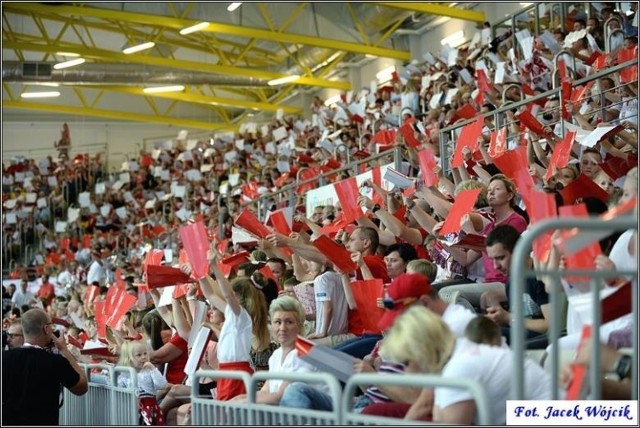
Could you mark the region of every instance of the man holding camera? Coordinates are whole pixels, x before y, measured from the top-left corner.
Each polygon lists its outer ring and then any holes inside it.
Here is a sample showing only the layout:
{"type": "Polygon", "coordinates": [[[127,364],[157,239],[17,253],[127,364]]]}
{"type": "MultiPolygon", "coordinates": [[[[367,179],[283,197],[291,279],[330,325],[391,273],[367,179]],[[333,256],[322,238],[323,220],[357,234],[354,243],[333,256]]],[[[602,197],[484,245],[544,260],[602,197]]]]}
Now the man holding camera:
{"type": "Polygon", "coordinates": [[[60,392],[63,385],[76,395],[84,395],[88,390],[87,376],[68,349],[64,337],[58,337],[54,334],[51,319],[42,309],[31,309],[23,314],[21,319],[24,338],[24,343],[22,347],[4,352],[2,364],[3,385],[2,412],[3,425],[59,425],[60,392]],[[46,349],[53,343],[60,354],[55,354],[46,349]]]}

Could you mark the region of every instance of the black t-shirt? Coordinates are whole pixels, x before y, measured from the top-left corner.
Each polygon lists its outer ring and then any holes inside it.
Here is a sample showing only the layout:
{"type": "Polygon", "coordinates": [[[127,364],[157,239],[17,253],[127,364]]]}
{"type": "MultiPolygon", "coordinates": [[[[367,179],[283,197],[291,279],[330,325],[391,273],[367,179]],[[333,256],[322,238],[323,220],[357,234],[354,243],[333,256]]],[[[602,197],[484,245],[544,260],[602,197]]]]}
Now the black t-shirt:
{"type": "Polygon", "coordinates": [[[2,421],[4,425],[59,425],[59,409],[61,385],[70,388],[78,383],[80,376],[63,356],[52,354],[40,348],[30,347],[23,347],[4,352],[2,360],[2,421]]]}
{"type": "MultiPolygon", "coordinates": [[[[525,305],[524,309],[525,313],[525,318],[539,319],[544,318],[540,308],[542,306],[549,303],[549,296],[545,289],[545,284],[535,278],[530,277],[526,279],[524,290],[525,300],[525,305]],[[528,301],[531,304],[527,304],[528,301]]],[[[509,300],[510,298],[510,280],[505,285],[505,291],[509,300]]],[[[512,303],[510,300],[508,305],[511,307],[512,303]]]]}

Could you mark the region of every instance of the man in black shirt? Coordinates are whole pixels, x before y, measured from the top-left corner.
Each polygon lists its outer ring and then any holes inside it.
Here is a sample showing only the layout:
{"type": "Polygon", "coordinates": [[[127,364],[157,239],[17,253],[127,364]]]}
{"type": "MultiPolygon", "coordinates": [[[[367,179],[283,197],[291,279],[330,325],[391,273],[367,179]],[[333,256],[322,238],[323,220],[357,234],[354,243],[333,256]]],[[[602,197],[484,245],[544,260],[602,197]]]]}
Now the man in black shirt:
{"type": "MultiPolygon", "coordinates": [[[[549,297],[545,290],[544,283],[536,279],[529,277],[526,282],[523,297],[526,335],[527,339],[537,339],[545,336],[548,329],[550,312],[549,303],[549,297]]],[[[496,268],[508,277],[510,272],[511,257],[520,233],[510,225],[499,225],[490,232],[485,241],[487,254],[496,268]]],[[[487,307],[487,316],[501,326],[502,333],[507,339],[508,343],[510,339],[510,326],[512,322],[512,315],[509,310],[513,302],[508,301],[502,305],[494,304],[487,307]]],[[[510,280],[504,285],[507,299],[510,295],[510,280]]]]}
{"type": "Polygon", "coordinates": [[[84,395],[88,389],[87,376],[68,349],[64,337],[56,337],[53,332],[50,316],[41,309],[31,309],[23,314],[22,321],[24,343],[22,347],[10,350],[4,353],[2,361],[2,425],[59,425],[59,409],[61,385],[67,388],[76,395],[84,395]],[[54,354],[45,349],[53,343],[57,348],[60,354],[54,354]]]}

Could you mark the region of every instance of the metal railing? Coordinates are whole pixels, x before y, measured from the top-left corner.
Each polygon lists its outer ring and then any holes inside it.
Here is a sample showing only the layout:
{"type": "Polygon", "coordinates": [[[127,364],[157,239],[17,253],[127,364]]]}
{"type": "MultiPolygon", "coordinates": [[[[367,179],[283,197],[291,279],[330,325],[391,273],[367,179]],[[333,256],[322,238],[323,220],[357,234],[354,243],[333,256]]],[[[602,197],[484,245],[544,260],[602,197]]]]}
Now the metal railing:
{"type": "MultiPolygon", "coordinates": [[[[591,278],[592,312],[593,316],[592,343],[600,344],[601,309],[600,290],[603,279],[620,276],[632,275],[636,279],[638,271],[596,271],[582,270],[544,271],[525,269],[534,241],[548,231],[558,229],[578,228],[593,231],[610,231],[638,229],[637,217],[627,216],[613,219],[605,222],[600,219],[581,219],[573,218],[544,220],[534,225],[519,239],[513,252],[510,276],[512,280],[509,299],[512,310],[511,346],[513,350],[514,367],[523,367],[525,344],[523,295],[526,279],[540,274],[554,279],[553,290],[550,294],[552,309],[550,320],[550,341],[553,345],[551,357],[551,379],[558,379],[559,367],[559,348],[558,343],[560,319],[559,300],[557,296],[559,279],[564,276],[589,274],[591,278]]],[[[632,399],[636,400],[638,396],[638,373],[637,369],[638,359],[638,299],[637,280],[632,286],[632,302],[633,324],[631,336],[633,349],[631,385],[632,399]]],[[[601,399],[601,391],[600,352],[592,352],[590,366],[591,399],[601,399]]],[[[514,370],[512,381],[511,399],[518,400],[524,399],[524,370],[514,370]]],[[[558,392],[554,387],[551,399],[558,399],[558,392]]]]}

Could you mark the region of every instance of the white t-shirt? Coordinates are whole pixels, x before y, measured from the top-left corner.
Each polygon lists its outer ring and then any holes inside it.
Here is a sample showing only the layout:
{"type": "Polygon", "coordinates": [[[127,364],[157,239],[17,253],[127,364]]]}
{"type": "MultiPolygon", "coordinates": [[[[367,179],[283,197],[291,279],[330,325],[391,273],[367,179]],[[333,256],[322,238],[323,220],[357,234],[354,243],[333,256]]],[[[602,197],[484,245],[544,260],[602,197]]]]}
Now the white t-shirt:
{"type": "Polygon", "coordinates": [[[456,337],[461,338],[465,336],[465,331],[467,324],[478,315],[462,305],[454,304],[449,304],[443,313],[442,316],[443,321],[448,325],[456,337]]]}
{"type": "MultiPolygon", "coordinates": [[[[512,351],[506,347],[494,347],[482,344],[477,344],[463,338],[457,340],[454,353],[442,372],[442,378],[465,378],[475,380],[484,387],[487,400],[489,404],[490,419],[489,423],[493,425],[506,425],[506,402],[510,397],[513,370],[512,366],[513,360],[512,351]]],[[[524,380],[525,384],[524,399],[529,400],[547,400],[551,399],[552,384],[550,376],[538,365],[529,359],[525,359],[524,370],[524,380]]],[[[472,395],[469,390],[443,387],[436,387],[435,391],[434,402],[441,410],[453,404],[473,399],[472,395]]]]}
{"type": "MultiPolygon", "coordinates": [[[[303,373],[314,373],[319,371],[316,367],[302,360],[298,355],[297,350],[293,350],[287,354],[282,362],[282,355],[283,351],[281,347],[274,351],[270,358],[268,363],[270,372],[303,373]]],[[[270,393],[274,393],[278,391],[283,381],[279,379],[270,379],[268,382],[268,389],[270,393]]],[[[313,386],[324,392],[328,392],[328,389],[314,384],[313,386]]]]}
{"type": "Polygon", "coordinates": [[[250,357],[252,334],[252,321],[250,316],[246,310],[241,307],[240,315],[236,316],[228,303],[224,311],[225,319],[220,334],[217,350],[217,355],[219,363],[241,362],[250,361],[250,357]]]}
{"type": "Polygon", "coordinates": [[[325,321],[324,301],[331,301],[333,308],[331,319],[327,331],[328,336],[346,333],[348,328],[348,306],[342,284],[340,275],[332,271],[328,271],[315,278],[314,283],[316,306],[316,333],[321,333],[322,327],[325,321]]]}
{"type": "Polygon", "coordinates": [[[103,285],[106,278],[106,273],[104,267],[98,262],[94,260],[91,264],[88,271],[87,276],[87,284],[91,285],[95,282],[97,282],[101,285],[103,285]]]}

